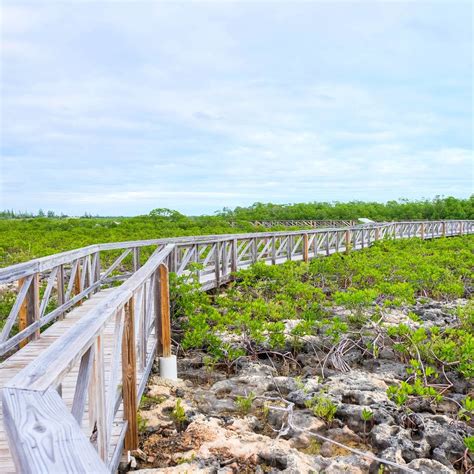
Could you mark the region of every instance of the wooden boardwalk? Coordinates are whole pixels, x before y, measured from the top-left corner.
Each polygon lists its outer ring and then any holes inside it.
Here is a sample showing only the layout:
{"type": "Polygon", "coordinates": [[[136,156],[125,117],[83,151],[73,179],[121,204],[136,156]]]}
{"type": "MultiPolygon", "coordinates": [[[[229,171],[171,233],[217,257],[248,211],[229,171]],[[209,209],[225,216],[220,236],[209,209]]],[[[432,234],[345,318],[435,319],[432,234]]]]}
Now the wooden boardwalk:
{"type": "Polygon", "coordinates": [[[269,265],[293,261],[305,261],[325,255],[362,249],[381,239],[400,239],[414,237],[425,239],[474,233],[474,221],[434,221],[379,224],[341,228],[192,237],[95,245],[13,266],[0,271],[0,283],[18,282],[18,296],[0,336],[0,354],[9,356],[0,366],[0,387],[2,394],[0,417],[0,473],[21,472],[82,473],[115,471],[122,453],[138,447],[137,408],[156,356],[170,357],[171,346],[169,312],[168,268],[179,275],[188,276],[196,272],[203,290],[214,288],[232,279],[232,273],[260,261],[269,265]],[[144,263],[140,256],[140,250],[151,246],[154,250],[144,263]],[[47,311],[51,297],[56,299],[55,309],[47,311]],[[15,323],[20,331],[10,336],[15,323]],[[108,268],[100,268],[104,261],[109,262],[108,268]],[[24,347],[11,354],[12,350],[26,343],[24,347]],[[110,251],[112,259],[103,256],[110,251]]]}
{"type": "MultiPolygon", "coordinates": [[[[43,332],[38,340],[31,342],[13,355],[0,365],[0,389],[15,375],[24,368],[43,351],[50,347],[52,343],[62,336],[89,310],[110,294],[111,290],[104,290],[92,296],[92,297],[66,315],[65,319],[57,322],[43,332]]],[[[0,473],[5,474],[15,472],[15,467],[9,450],[7,437],[3,424],[3,414],[0,412],[0,473]]],[[[71,410],[78,372],[78,365],[66,377],[62,383],[62,396],[67,406],[71,410]]],[[[108,368],[110,364],[113,330],[113,324],[108,324],[105,328],[105,348],[104,352],[105,364],[108,368]]],[[[121,431],[115,428],[111,441],[112,445],[116,445],[121,431]]],[[[88,408],[86,402],[83,425],[88,427],[88,408]]],[[[106,372],[107,379],[111,375],[106,372]]]]}

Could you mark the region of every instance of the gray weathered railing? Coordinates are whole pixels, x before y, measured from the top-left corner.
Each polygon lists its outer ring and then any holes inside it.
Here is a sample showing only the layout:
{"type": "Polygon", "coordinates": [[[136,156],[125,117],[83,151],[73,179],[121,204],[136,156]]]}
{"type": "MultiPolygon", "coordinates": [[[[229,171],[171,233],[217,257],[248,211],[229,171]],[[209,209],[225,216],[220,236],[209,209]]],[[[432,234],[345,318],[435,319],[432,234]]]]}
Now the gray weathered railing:
{"type": "Polygon", "coordinates": [[[324,220],[304,219],[292,220],[256,220],[250,222],[255,226],[270,228],[279,226],[290,227],[303,227],[322,228],[345,227],[349,227],[357,225],[357,221],[353,220],[324,220]]]}
{"type": "Polygon", "coordinates": [[[119,287],[110,289],[106,297],[88,311],[68,330],[7,383],[3,389],[4,423],[15,464],[20,472],[109,472],[115,470],[123,448],[135,449],[138,441],[136,415],[138,402],[145,387],[156,354],[168,356],[170,352],[168,269],[182,275],[188,274],[194,263],[200,264],[199,278],[204,290],[216,287],[230,280],[233,272],[259,261],[272,265],[292,260],[308,261],[318,256],[364,248],[381,239],[418,237],[424,239],[474,233],[474,221],[435,221],[384,223],[340,228],[189,237],[96,245],[39,259],[0,270],[0,283],[21,282],[15,303],[7,321],[9,328],[2,333],[2,353],[13,349],[21,343],[27,343],[31,336],[41,338],[40,327],[60,317],[104,287],[124,279],[119,287]],[[62,397],[62,384],[76,370],[78,375],[74,383],[72,404],[69,408],[62,397]],[[120,255],[104,270],[100,270],[100,254],[109,251],[120,251],[120,255]],[[8,336],[15,320],[22,317],[26,322],[18,335],[8,336]],[[139,250],[150,246],[156,249],[140,267],[139,250]],[[48,312],[48,302],[54,293],[60,305],[48,312]],[[104,349],[107,342],[108,367],[106,371],[104,349]],[[87,416],[85,420],[86,398],[88,402],[87,416]],[[45,282],[40,293],[39,281],[45,282]],[[134,256],[127,265],[126,258],[134,256]]]}
{"type": "Polygon", "coordinates": [[[137,406],[146,384],[156,353],[163,353],[163,345],[170,347],[169,329],[161,329],[163,306],[169,307],[168,294],[168,274],[165,262],[174,248],[174,244],[168,244],[162,249],[156,250],[143,267],[139,269],[125,282],[85,315],[67,332],[10,381],[3,389],[4,424],[8,435],[11,452],[19,472],[108,472],[116,469],[123,448],[132,449],[138,448],[137,406]],[[69,410],[60,395],[63,380],[78,365],[77,376],[71,410],[69,410]],[[108,335],[110,342],[109,365],[106,378],[104,351],[107,326],[111,329],[108,335]],[[88,436],[84,435],[83,421],[86,399],[88,399],[88,436]],[[115,446],[110,444],[113,433],[117,433],[115,446]],[[123,413],[122,419],[116,419],[121,406],[123,413]]]}

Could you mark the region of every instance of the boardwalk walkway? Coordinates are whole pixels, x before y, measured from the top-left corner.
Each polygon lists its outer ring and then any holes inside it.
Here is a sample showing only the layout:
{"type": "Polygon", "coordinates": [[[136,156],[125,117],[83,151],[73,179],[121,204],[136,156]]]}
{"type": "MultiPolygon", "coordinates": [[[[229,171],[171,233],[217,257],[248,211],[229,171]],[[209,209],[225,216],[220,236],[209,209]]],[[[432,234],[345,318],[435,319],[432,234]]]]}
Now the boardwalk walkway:
{"type": "MultiPolygon", "coordinates": [[[[59,338],[93,307],[110,294],[111,290],[105,290],[96,294],[66,315],[65,319],[57,322],[43,332],[38,340],[33,341],[17,352],[0,365],[0,389],[22,369],[24,368],[43,351],[59,338]]],[[[3,424],[3,414],[0,412],[0,473],[5,474],[15,472],[15,467],[9,451],[7,436],[3,424]]],[[[71,409],[78,372],[77,365],[65,378],[62,383],[62,397],[69,409],[71,409]]],[[[105,345],[104,356],[106,365],[110,362],[113,331],[113,324],[108,324],[105,329],[105,345]]],[[[115,428],[111,440],[113,447],[117,444],[120,432],[115,428]]],[[[89,427],[87,401],[84,417],[84,425],[89,427]]]]}
{"type": "Polygon", "coordinates": [[[171,358],[169,310],[168,269],[180,275],[189,275],[193,270],[192,264],[200,263],[199,278],[203,289],[214,288],[230,280],[233,272],[259,261],[274,265],[290,260],[308,261],[318,256],[364,248],[381,239],[419,237],[423,239],[474,233],[474,221],[439,221],[377,224],[342,228],[194,237],[96,245],[36,260],[0,270],[0,283],[17,282],[18,292],[17,299],[0,335],[0,352],[6,359],[0,365],[0,386],[3,404],[0,413],[0,472],[115,472],[123,450],[136,449],[138,440],[136,411],[156,357],[171,358]],[[15,326],[20,332],[11,335],[15,326]]]}

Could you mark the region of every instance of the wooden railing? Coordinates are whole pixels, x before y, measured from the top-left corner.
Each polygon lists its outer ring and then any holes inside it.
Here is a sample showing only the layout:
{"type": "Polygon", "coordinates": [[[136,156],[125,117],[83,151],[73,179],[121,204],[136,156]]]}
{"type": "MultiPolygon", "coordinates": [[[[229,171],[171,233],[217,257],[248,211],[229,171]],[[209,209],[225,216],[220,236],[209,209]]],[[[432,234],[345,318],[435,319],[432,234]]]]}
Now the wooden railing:
{"type": "Polygon", "coordinates": [[[166,242],[152,241],[140,241],[93,245],[75,250],[37,259],[0,270],[0,284],[17,282],[18,293],[14,304],[0,334],[0,355],[4,355],[20,344],[21,348],[27,341],[38,339],[41,328],[55,319],[60,318],[70,309],[104,286],[129,277],[140,267],[140,249],[144,247],[163,248],[166,242]],[[112,260],[106,268],[101,270],[101,262],[112,260]],[[12,336],[13,329],[19,331],[12,336]],[[112,259],[107,254],[112,254],[112,259]]]}
{"type": "Polygon", "coordinates": [[[189,237],[96,245],[39,259],[0,270],[0,283],[20,281],[17,298],[7,321],[9,328],[2,333],[2,354],[28,341],[31,336],[38,338],[41,326],[62,316],[74,306],[101,289],[122,279],[126,280],[78,320],[71,328],[7,383],[3,390],[4,423],[15,463],[19,472],[108,472],[116,469],[123,448],[130,449],[137,447],[137,406],[146,384],[156,354],[170,356],[168,269],[180,275],[190,274],[194,263],[200,264],[199,278],[204,290],[216,287],[231,280],[233,272],[259,261],[272,265],[292,260],[308,261],[319,256],[365,248],[380,239],[419,237],[423,239],[474,233],[474,221],[434,221],[386,223],[341,228],[189,237]],[[72,405],[69,409],[61,396],[61,383],[75,369],[77,374],[72,405]],[[104,271],[100,270],[100,252],[120,251],[104,271]],[[108,372],[105,378],[104,341],[107,336],[112,341],[108,372]],[[23,318],[26,312],[26,321],[18,334],[7,337],[16,318],[23,318]],[[139,249],[152,246],[156,249],[140,267],[139,249]],[[55,291],[59,306],[47,312],[48,300],[55,291]],[[88,401],[88,432],[83,426],[86,397],[88,401]],[[125,259],[133,255],[128,267],[125,259]],[[45,282],[40,293],[39,281],[45,282]]]}
{"type": "Polygon", "coordinates": [[[161,351],[163,345],[170,347],[170,340],[161,338],[161,315],[164,305],[170,307],[167,295],[168,273],[165,263],[175,246],[169,243],[162,249],[156,250],[143,267],[138,270],[124,283],[78,321],[73,327],[13,378],[3,390],[4,425],[9,438],[10,449],[19,472],[105,472],[116,469],[123,447],[135,450],[138,446],[137,421],[136,417],[138,402],[144,390],[157,350],[161,351]],[[77,366],[77,380],[71,410],[67,408],[60,395],[62,380],[77,366]],[[112,322],[110,366],[105,378],[104,346],[105,330],[112,322]],[[88,397],[89,436],[85,436],[82,426],[85,404],[88,397]],[[119,431],[117,445],[111,447],[112,430],[119,431]],[[121,404],[123,408],[123,419],[116,419],[121,404]]]}
{"type": "Polygon", "coordinates": [[[321,228],[344,227],[348,227],[357,225],[357,221],[353,220],[325,220],[303,219],[295,219],[291,220],[260,220],[250,221],[255,226],[270,228],[279,226],[290,227],[304,227],[321,228]]]}

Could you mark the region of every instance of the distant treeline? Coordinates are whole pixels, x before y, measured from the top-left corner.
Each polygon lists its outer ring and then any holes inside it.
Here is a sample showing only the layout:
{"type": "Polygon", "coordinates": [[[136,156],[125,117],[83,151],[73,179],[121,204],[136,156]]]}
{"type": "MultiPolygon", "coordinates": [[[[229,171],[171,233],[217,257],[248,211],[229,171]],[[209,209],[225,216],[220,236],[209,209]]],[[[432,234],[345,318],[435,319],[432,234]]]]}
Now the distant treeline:
{"type": "MultiPolygon", "coordinates": [[[[264,203],[258,202],[248,207],[225,208],[216,212],[214,216],[186,216],[176,211],[165,208],[158,208],[153,210],[147,215],[138,216],[134,218],[150,218],[165,222],[178,222],[182,225],[189,224],[194,225],[198,222],[205,225],[209,223],[210,217],[213,225],[221,221],[301,220],[305,219],[316,220],[354,220],[363,217],[379,221],[404,220],[468,219],[474,219],[474,194],[465,200],[452,197],[441,198],[437,197],[431,200],[422,200],[412,201],[405,199],[385,203],[356,201],[346,202],[318,202],[283,204],[264,203]]],[[[57,214],[53,211],[44,211],[40,209],[37,213],[21,212],[10,210],[0,211],[0,219],[31,219],[35,218],[66,219],[71,217],[63,213],[57,214]]],[[[81,218],[130,219],[122,217],[92,215],[86,212],[81,218]]]]}
{"type": "MultiPolygon", "coordinates": [[[[357,202],[343,203],[316,203],[280,205],[257,203],[247,208],[239,207],[233,210],[226,209],[211,216],[186,216],[174,210],[159,208],[152,210],[149,214],[135,217],[92,217],[89,213],[80,218],[70,218],[50,212],[40,212],[36,215],[6,211],[0,214],[4,218],[0,220],[0,267],[63,251],[85,246],[90,244],[131,240],[142,240],[166,237],[263,231],[265,228],[253,226],[249,221],[257,220],[340,219],[354,219],[365,217],[380,221],[424,219],[474,219],[474,196],[468,199],[438,198],[431,201],[393,201],[385,204],[357,202]]],[[[272,230],[284,230],[283,225],[272,230]]]]}
{"type": "Polygon", "coordinates": [[[228,219],[241,220],[290,220],[309,219],[320,220],[370,218],[377,221],[410,220],[465,219],[474,219],[474,194],[468,199],[459,199],[452,197],[441,198],[437,197],[431,200],[412,201],[403,199],[398,201],[390,201],[386,203],[353,201],[345,203],[341,202],[330,203],[326,202],[319,202],[286,204],[256,203],[249,207],[237,207],[233,210],[225,208],[217,214],[228,219]]]}
{"type": "MultiPolygon", "coordinates": [[[[51,210],[45,211],[40,209],[35,213],[24,211],[6,210],[0,211],[0,219],[21,219],[44,218],[48,218],[65,219],[71,217],[66,214],[62,213],[58,214],[51,210]]],[[[81,218],[86,218],[101,217],[97,215],[94,216],[86,212],[81,218]]]]}

